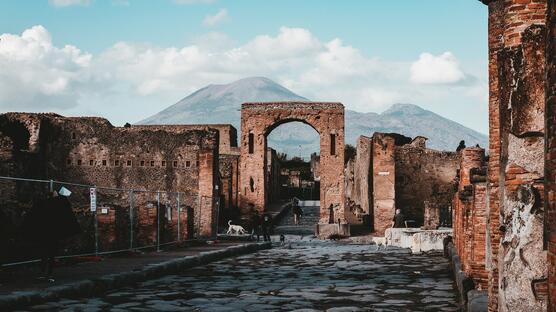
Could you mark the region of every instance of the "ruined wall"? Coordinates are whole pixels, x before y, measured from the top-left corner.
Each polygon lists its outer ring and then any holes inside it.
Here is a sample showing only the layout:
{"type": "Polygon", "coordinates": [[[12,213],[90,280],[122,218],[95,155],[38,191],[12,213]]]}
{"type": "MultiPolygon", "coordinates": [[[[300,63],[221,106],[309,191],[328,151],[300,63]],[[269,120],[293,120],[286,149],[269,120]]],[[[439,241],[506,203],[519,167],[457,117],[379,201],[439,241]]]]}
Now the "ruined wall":
{"type": "Polygon", "coordinates": [[[485,152],[483,148],[466,148],[460,151],[460,160],[458,172],[458,179],[457,192],[454,196],[453,203],[453,208],[454,220],[453,224],[454,238],[454,243],[462,264],[462,267],[467,276],[471,277],[475,283],[477,288],[485,290],[488,288],[488,272],[486,268],[487,195],[486,174],[487,169],[485,159],[485,152]]]}
{"type": "Polygon", "coordinates": [[[357,141],[356,146],[356,154],[354,158],[349,160],[346,166],[346,214],[349,224],[359,224],[363,223],[363,216],[372,214],[371,203],[371,194],[372,190],[370,182],[371,166],[371,138],[364,136],[360,136],[357,141]]]}
{"type": "Polygon", "coordinates": [[[272,130],[281,124],[293,121],[300,121],[312,126],[320,134],[320,203],[321,207],[320,223],[329,223],[329,206],[334,207],[334,217],[345,224],[344,209],[344,106],[340,103],[296,102],[281,102],[279,103],[246,103],[242,105],[241,122],[241,188],[241,208],[243,213],[249,213],[249,206],[252,205],[261,212],[265,208],[267,195],[265,194],[266,176],[265,172],[267,159],[266,154],[267,142],[266,137],[272,130]]]}
{"type": "Polygon", "coordinates": [[[384,235],[385,230],[390,227],[395,213],[396,189],[395,191],[396,169],[395,155],[396,145],[395,138],[387,134],[381,133],[374,133],[372,139],[372,158],[371,179],[372,183],[373,223],[373,231],[380,236],[384,235]]]}
{"type": "Polygon", "coordinates": [[[268,203],[274,203],[279,202],[281,193],[281,182],[280,184],[281,176],[281,166],[280,161],[275,150],[271,148],[267,148],[267,166],[266,170],[267,178],[266,176],[267,186],[267,199],[266,199],[268,203]]]}
{"type": "Polygon", "coordinates": [[[545,235],[548,254],[548,273],[549,311],[556,312],[556,5],[552,0],[548,4],[547,40],[546,55],[547,68],[546,93],[547,97],[546,102],[546,135],[545,144],[546,148],[545,159],[546,180],[545,193],[545,206],[546,210],[545,235]]]}
{"type": "Polygon", "coordinates": [[[491,270],[489,288],[489,310],[494,311],[544,311],[547,306],[546,280],[547,276],[546,253],[543,249],[544,199],[544,142],[545,82],[546,0],[529,1],[513,0],[484,1],[489,7],[489,62],[490,90],[489,113],[490,117],[489,206],[489,230],[487,244],[490,257],[487,261],[487,267],[491,270]]]}
{"type": "Polygon", "coordinates": [[[219,134],[219,139],[218,143],[219,149],[219,154],[237,154],[238,150],[237,137],[237,129],[231,125],[227,124],[190,124],[186,125],[132,125],[131,127],[136,130],[145,130],[154,131],[158,130],[167,131],[174,133],[182,133],[194,130],[201,130],[205,131],[210,129],[217,130],[219,134]]]}
{"type": "MultiPolygon", "coordinates": [[[[11,154],[8,168],[2,165],[0,175],[41,179],[51,179],[99,187],[98,194],[99,207],[107,208],[105,216],[101,216],[101,220],[111,221],[118,218],[119,211],[123,211],[120,218],[129,220],[130,196],[128,192],[107,190],[100,187],[156,191],[152,192],[136,192],[133,197],[134,209],[143,214],[135,217],[136,222],[148,225],[150,229],[137,234],[139,240],[141,235],[152,237],[156,223],[156,211],[163,215],[168,214],[165,218],[171,223],[167,230],[176,234],[174,227],[177,220],[169,214],[176,213],[177,197],[166,193],[156,194],[158,190],[165,192],[182,192],[181,207],[195,207],[197,232],[201,235],[212,235],[214,226],[214,212],[215,184],[218,180],[218,130],[179,130],[128,127],[124,128],[113,127],[107,120],[100,118],[70,118],[52,114],[29,114],[9,113],[0,115],[0,131],[6,134],[13,142],[7,149],[3,148],[2,154],[11,154]],[[155,217],[149,216],[154,211],[155,217]]],[[[37,183],[19,182],[1,182],[3,202],[12,207],[17,203],[29,203],[24,197],[44,191],[45,187],[37,183]]],[[[88,210],[88,189],[70,186],[73,192],[71,198],[76,210],[83,215],[86,227],[90,221],[88,210]]]]}
{"type": "MultiPolygon", "coordinates": [[[[459,163],[459,156],[454,152],[446,152],[427,149],[425,143],[426,138],[418,137],[410,144],[406,144],[396,147],[395,151],[396,169],[396,179],[395,183],[396,197],[396,208],[401,209],[403,214],[410,220],[415,220],[415,226],[421,226],[425,224],[425,202],[429,202],[429,208],[438,210],[435,214],[440,215],[441,210],[448,211],[455,191],[455,180],[459,163]]],[[[430,211],[427,215],[431,215],[430,211]]]]}

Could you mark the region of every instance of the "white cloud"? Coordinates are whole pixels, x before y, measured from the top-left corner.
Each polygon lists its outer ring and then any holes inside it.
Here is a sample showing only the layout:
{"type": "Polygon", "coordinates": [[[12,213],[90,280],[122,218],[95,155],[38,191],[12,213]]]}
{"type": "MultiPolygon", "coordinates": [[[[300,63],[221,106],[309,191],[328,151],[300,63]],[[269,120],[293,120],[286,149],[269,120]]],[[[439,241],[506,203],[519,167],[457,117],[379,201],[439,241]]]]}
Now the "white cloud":
{"type": "Polygon", "coordinates": [[[460,68],[459,62],[451,52],[446,52],[438,56],[433,55],[429,53],[422,53],[417,61],[412,64],[410,69],[411,73],[410,79],[412,83],[421,84],[453,84],[462,82],[466,79],[466,75],[460,68]]]}
{"type": "Polygon", "coordinates": [[[0,90],[0,106],[15,109],[22,109],[63,108],[76,105],[81,82],[85,79],[88,73],[92,55],[83,52],[74,46],[68,45],[61,48],[53,46],[51,37],[48,31],[42,26],[35,26],[26,30],[20,35],[0,34],[0,90]]]}
{"type": "Polygon", "coordinates": [[[86,114],[104,115],[117,123],[142,119],[163,109],[192,92],[209,84],[226,83],[249,76],[266,76],[282,84],[293,91],[312,100],[341,101],[350,109],[366,112],[382,110],[397,102],[406,102],[450,107],[454,105],[454,97],[470,103],[485,101],[486,79],[477,80],[470,84],[461,84],[467,77],[452,54],[448,53],[436,56],[425,53],[414,64],[369,57],[355,47],[346,44],[337,38],[329,41],[320,40],[307,29],[283,27],[275,35],[259,35],[241,45],[224,34],[212,32],[198,38],[192,43],[179,47],[163,47],[127,42],[119,42],[94,56],[70,45],[59,47],[53,45],[50,33],[43,26],[35,26],[18,35],[4,34],[0,36],[0,111],[17,110],[43,111],[50,110],[77,115],[86,114]],[[419,72],[424,63],[428,70],[435,72],[434,79],[419,72]],[[453,86],[444,83],[458,84],[453,86]]]}
{"type": "Polygon", "coordinates": [[[49,3],[54,6],[59,7],[64,7],[77,5],[86,6],[90,4],[92,0],[49,0],[49,3]]]}
{"type": "Polygon", "coordinates": [[[212,15],[208,15],[204,18],[203,23],[204,26],[211,27],[218,26],[216,25],[220,24],[228,19],[228,11],[225,9],[220,9],[216,14],[212,15]]]}

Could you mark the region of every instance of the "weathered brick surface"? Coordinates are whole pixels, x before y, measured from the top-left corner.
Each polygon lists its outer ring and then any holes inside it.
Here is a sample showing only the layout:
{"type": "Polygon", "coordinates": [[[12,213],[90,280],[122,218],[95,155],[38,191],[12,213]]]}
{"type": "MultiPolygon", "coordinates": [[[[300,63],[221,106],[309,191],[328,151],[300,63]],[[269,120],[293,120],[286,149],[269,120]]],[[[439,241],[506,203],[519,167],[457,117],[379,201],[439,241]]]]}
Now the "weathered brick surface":
{"type": "MultiPolygon", "coordinates": [[[[459,164],[459,155],[454,152],[439,151],[426,148],[426,138],[422,137],[417,137],[409,144],[404,144],[396,147],[395,153],[396,171],[396,179],[395,183],[396,195],[396,208],[400,208],[408,219],[416,221],[416,226],[421,226],[425,224],[425,202],[429,202],[435,206],[437,210],[448,211],[455,191],[456,186],[455,181],[459,164]]],[[[430,224],[428,225],[434,227],[434,225],[430,224]]]]}
{"type": "Polygon", "coordinates": [[[387,228],[391,227],[392,220],[395,214],[396,205],[396,191],[395,187],[396,173],[395,151],[396,147],[395,137],[388,134],[380,133],[374,133],[372,139],[372,169],[371,174],[373,193],[372,192],[373,214],[373,230],[377,235],[382,236],[387,228]]]}
{"type": "Polygon", "coordinates": [[[547,41],[546,54],[547,69],[546,92],[546,137],[545,144],[546,148],[545,159],[546,178],[545,197],[545,207],[546,211],[545,234],[546,244],[548,255],[548,288],[549,306],[548,310],[552,312],[556,312],[556,4],[552,1],[548,1],[547,41]]]}
{"type": "MultiPolygon", "coordinates": [[[[197,232],[202,235],[214,234],[215,186],[218,181],[218,131],[206,128],[202,130],[182,129],[178,126],[166,127],[113,127],[107,120],[100,118],[73,118],[50,114],[9,113],[0,115],[0,130],[4,135],[0,154],[3,158],[0,175],[42,179],[51,179],[87,185],[97,185],[99,209],[107,208],[107,215],[99,214],[100,227],[109,234],[101,236],[101,243],[111,247],[123,247],[124,242],[129,242],[129,220],[130,194],[125,191],[115,191],[101,188],[106,187],[138,190],[161,191],[163,198],[159,201],[156,193],[135,192],[133,197],[134,219],[134,229],[138,245],[144,237],[144,243],[152,242],[156,227],[156,209],[163,217],[162,240],[170,239],[171,234],[177,234],[177,218],[170,215],[177,213],[177,197],[163,192],[182,192],[180,205],[184,210],[186,206],[195,208],[197,232]],[[116,221],[116,225],[110,226],[111,221],[116,221]]],[[[43,193],[48,189],[46,184],[2,181],[0,185],[2,201],[11,210],[10,217],[14,224],[20,222],[22,211],[30,207],[32,194],[43,193]]],[[[81,244],[90,249],[92,242],[92,218],[89,209],[88,188],[68,186],[73,192],[71,200],[80,217],[85,232],[81,244]]],[[[187,219],[181,219],[182,230],[186,229],[187,219]]]]}
{"type": "Polygon", "coordinates": [[[494,311],[540,311],[545,309],[548,297],[544,292],[547,277],[546,252],[543,248],[543,234],[544,214],[542,210],[544,199],[544,146],[545,84],[546,0],[498,0],[484,2],[489,5],[489,38],[490,138],[489,183],[487,191],[489,195],[487,245],[487,267],[490,271],[489,282],[489,310],[494,311]]]}
{"type": "Polygon", "coordinates": [[[242,105],[241,122],[241,181],[240,185],[241,199],[241,209],[244,214],[252,213],[249,208],[251,204],[260,211],[264,210],[266,203],[266,176],[265,172],[267,160],[266,154],[267,148],[267,135],[275,128],[281,124],[293,121],[299,121],[309,124],[319,133],[321,139],[319,172],[320,176],[320,200],[321,210],[320,223],[329,223],[329,205],[334,207],[334,221],[346,222],[344,213],[344,106],[339,103],[293,102],[281,102],[279,103],[247,103],[242,105]]]}
{"type": "Polygon", "coordinates": [[[486,253],[486,197],[487,191],[486,184],[485,151],[481,148],[466,148],[460,151],[461,156],[459,170],[457,192],[454,197],[453,201],[454,229],[454,243],[461,260],[463,271],[470,277],[471,277],[479,288],[484,289],[488,288],[488,272],[485,267],[486,253]]]}
{"type": "Polygon", "coordinates": [[[457,153],[432,150],[426,148],[426,138],[418,136],[414,139],[393,133],[374,133],[371,138],[363,136],[359,137],[356,149],[357,153],[354,159],[350,160],[346,166],[346,196],[349,205],[346,214],[350,224],[360,224],[363,218],[356,215],[370,215],[371,227],[378,235],[382,234],[386,228],[390,227],[394,213],[396,208],[400,208],[408,220],[414,221],[413,226],[424,226],[430,229],[435,229],[439,227],[441,214],[446,214],[450,207],[452,198],[455,191],[455,179],[459,162],[459,157],[457,153]]]}

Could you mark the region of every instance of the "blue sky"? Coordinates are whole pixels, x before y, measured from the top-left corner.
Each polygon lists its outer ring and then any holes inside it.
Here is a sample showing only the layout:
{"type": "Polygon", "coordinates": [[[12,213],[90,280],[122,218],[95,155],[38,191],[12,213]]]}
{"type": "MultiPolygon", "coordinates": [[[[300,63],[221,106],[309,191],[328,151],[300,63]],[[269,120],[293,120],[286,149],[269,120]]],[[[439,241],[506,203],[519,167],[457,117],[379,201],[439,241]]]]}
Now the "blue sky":
{"type": "Polygon", "coordinates": [[[116,124],[129,120],[136,121],[160,110],[208,83],[226,83],[245,76],[266,76],[311,99],[341,101],[349,108],[361,111],[382,111],[395,102],[412,102],[482,132],[487,133],[487,8],[477,0],[362,0],[358,1],[288,0],[273,1],[179,0],[27,0],[0,2],[0,34],[4,34],[0,43],[0,64],[18,64],[20,69],[15,68],[0,75],[0,91],[10,88],[13,97],[0,95],[0,110],[58,111],[68,115],[91,114],[103,115],[116,124]],[[18,49],[32,49],[23,38],[27,29],[27,38],[50,41],[50,46],[29,56],[25,62],[14,58],[18,49]],[[21,72],[51,82],[46,85],[27,85],[28,81],[21,72]],[[37,91],[24,99],[15,96],[17,88],[37,91]],[[2,53],[2,43],[8,41],[7,33],[14,43],[2,53]],[[211,58],[219,54],[217,66],[211,58]],[[44,97],[50,97],[39,104],[34,102],[44,97]],[[165,60],[165,65],[157,64],[157,59],[165,60]],[[63,49],[70,44],[75,50],[63,49]],[[430,68],[430,73],[418,72],[430,68]],[[244,62],[244,68],[236,64],[244,62]]]}

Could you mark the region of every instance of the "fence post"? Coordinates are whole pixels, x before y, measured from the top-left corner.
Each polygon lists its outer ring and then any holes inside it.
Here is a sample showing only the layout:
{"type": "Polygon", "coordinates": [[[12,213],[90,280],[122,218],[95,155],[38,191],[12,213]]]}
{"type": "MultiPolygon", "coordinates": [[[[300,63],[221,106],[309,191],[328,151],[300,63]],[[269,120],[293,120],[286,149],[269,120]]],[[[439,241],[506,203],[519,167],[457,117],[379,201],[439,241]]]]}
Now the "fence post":
{"type": "Polygon", "coordinates": [[[49,191],[51,194],[54,190],[54,181],[51,179],[49,182],[49,191]]]}
{"type": "Polygon", "coordinates": [[[160,191],[157,191],[157,251],[160,251],[160,191]]]}
{"type": "Polygon", "coordinates": [[[178,191],[177,196],[177,232],[178,230],[177,238],[178,242],[181,242],[181,223],[180,225],[181,217],[181,213],[180,198],[180,194],[178,191]]]}
{"type": "Polygon", "coordinates": [[[134,193],[132,189],[129,193],[129,197],[130,205],[129,209],[130,223],[130,250],[134,249],[133,248],[133,238],[134,234],[133,230],[134,220],[133,216],[134,202],[134,193]]]}
{"type": "MultiPolygon", "coordinates": [[[[95,239],[95,255],[98,256],[99,252],[99,244],[98,225],[98,218],[97,209],[95,209],[94,213],[93,211],[94,217],[94,221],[95,239]]],[[[94,186],[95,190],[98,190],[95,184],[94,186]]],[[[97,198],[98,196],[98,191],[97,193],[97,198]]]]}
{"type": "Polygon", "coordinates": [[[196,225],[195,224],[196,229],[195,230],[196,238],[198,238],[200,237],[201,229],[200,225],[201,223],[201,213],[202,197],[199,193],[197,196],[198,196],[197,213],[194,213],[194,217],[196,225]]]}

